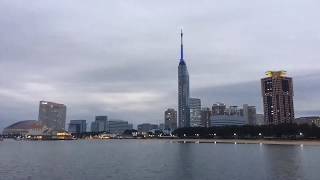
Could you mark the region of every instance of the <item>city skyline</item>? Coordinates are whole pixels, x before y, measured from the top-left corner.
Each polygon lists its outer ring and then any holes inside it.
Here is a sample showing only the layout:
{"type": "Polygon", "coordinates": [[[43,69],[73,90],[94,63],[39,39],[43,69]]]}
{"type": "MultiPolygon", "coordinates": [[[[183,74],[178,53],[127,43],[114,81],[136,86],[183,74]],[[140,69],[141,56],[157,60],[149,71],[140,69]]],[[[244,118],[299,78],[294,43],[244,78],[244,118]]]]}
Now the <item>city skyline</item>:
{"type": "Polygon", "coordinates": [[[199,97],[204,105],[210,107],[213,103],[222,101],[228,104],[248,104],[257,106],[257,112],[262,113],[262,105],[260,79],[267,70],[286,70],[294,80],[294,104],[296,117],[303,115],[319,115],[320,103],[319,86],[316,82],[320,81],[318,55],[320,36],[320,25],[315,23],[320,15],[313,3],[294,1],[290,4],[274,1],[255,3],[250,1],[238,2],[233,6],[225,2],[204,1],[181,6],[181,2],[162,2],[157,4],[130,2],[124,3],[113,1],[113,5],[107,7],[103,2],[89,5],[83,2],[78,2],[77,10],[71,7],[74,5],[65,2],[55,3],[48,1],[21,6],[16,2],[7,3],[3,0],[0,4],[0,12],[5,15],[0,17],[0,24],[2,28],[0,48],[0,96],[1,102],[0,129],[17,121],[37,118],[38,101],[43,100],[65,103],[68,107],[67,122],[71,119],[85,119],[89,122],[93,120],[95,115],[106,114],[111,117],[123,119],[138,125],[143,122],[158,123],[163,120],[163,111],[169,107],[177,108],[176,64],[179,53],[177,35],[181,26],[188,35],[185,39],[188,42],[185,47],[190,77],[191,97],[199,97]],[[88,12],[84,17],[82,12],[88,12]],[[120,21],[110,21],[115,18],[120,21]]]}

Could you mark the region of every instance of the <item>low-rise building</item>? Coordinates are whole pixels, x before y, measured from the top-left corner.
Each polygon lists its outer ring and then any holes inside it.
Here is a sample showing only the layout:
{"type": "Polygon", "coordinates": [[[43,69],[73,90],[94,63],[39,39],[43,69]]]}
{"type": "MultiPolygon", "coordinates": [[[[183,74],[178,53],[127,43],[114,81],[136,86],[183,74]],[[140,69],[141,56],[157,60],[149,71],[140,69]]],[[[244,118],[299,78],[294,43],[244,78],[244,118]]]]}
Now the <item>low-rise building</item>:
{"type": "Polygon", "coordinates": [[[108,120],[107,123],[107,132],[114,134],[121,134],[126,130],[128,130],[133,129],[133,125],[128,123],[128,121],[121,120],[117,120],[113,119],[114,120],[108,120]]]}
{"type": "Polygon", "coordinates": [[[294,122],[298,124],[305,124],[314,125],[320,127],[320,117],[318,116],[311,116],[307,117],[302,117],[296,118],[294,122]]]}
{"type": "Polygon", "coordinates": [[[48,129],[46,126],[42,125],[42,123],[36,120],[27,120],[23,121],[20,121],[13,124],[3,129],[3,135],[15,135],[19,136],[32,135],[41,135],[48,129]]]}
{"type": "Polygon", "coordinates": [[[244,116],[232,115],[216,115],[211,117],[211,126],[240,126],[245,125],[247,124],[246,120],[244,116]]]}
{"type": "Polygon", "coordinates": [[[159,128],[157,124],[143,123],[144,124],[139,124],[138,127],[138,132],[148,132],[152,130],[157,129],[159,128]]]}

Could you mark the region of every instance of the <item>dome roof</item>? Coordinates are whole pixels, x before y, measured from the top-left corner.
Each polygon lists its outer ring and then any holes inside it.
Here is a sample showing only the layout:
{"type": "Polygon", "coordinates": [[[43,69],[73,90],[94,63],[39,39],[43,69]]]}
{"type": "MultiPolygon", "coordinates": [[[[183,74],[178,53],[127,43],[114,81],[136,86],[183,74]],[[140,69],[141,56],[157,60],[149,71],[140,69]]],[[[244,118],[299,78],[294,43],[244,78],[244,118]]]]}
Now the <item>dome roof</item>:
{"type": "Polygon", "coordinates": [[[33,129],[40,128],[44,127],[39,123],[41,122],[34,120],[26,120],[24,121],[20,121],[9,126],[4,129],[33,129]]]}

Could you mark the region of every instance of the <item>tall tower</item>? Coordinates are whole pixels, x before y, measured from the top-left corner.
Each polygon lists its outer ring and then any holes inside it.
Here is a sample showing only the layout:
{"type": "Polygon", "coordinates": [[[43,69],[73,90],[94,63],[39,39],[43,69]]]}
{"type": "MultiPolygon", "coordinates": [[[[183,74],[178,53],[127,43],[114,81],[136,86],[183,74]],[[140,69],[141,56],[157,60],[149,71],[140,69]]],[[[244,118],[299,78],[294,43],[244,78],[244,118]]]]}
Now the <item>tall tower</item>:
{"type": "Polygon", "coordinates": [[[186,64],[183,57],[183,33],[181,29],[181,47],[180,60],[178,68],[178,126],[179,128],[186,127],[190,127],[190,118],[189,99],[189,76],[186,64]]]}
{"type": "Polygon", "coordinates": [[[264,116],[265,124],[271,124],[292,123],[294,120],[293,93],[293,89],[292,78],[286,76],[286,71],[268,71],[266,73],[267,77],[261,79],[261,84],[263,100],[264,110],[264,116]]]}

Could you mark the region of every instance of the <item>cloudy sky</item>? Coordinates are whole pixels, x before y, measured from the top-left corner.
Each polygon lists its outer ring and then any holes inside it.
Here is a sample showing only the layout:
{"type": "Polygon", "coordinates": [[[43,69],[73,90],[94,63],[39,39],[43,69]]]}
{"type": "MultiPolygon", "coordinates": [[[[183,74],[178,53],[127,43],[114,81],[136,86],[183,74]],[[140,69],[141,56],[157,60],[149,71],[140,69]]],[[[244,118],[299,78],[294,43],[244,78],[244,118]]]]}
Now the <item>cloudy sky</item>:
{"type": "Polygon", "coordinates": [[[289,76],[294,77],[295,103],[296,116],[309,115],[320,115],[320,10],[320,0],[273,0],[263,1],[251,0],[231,1],[211,0],[191,1],[183,0],[179,1],[165,0],[160,1],[140,0],[98,0],[94,1],[78,0],[29,0],[0,0],[0,129],[16,121],[28,119],[37,119],[39,100],[45,100],[63,103],[68,106],[67,119],[86,119],[91,122],[95,115],[107,115],[111,118],[123,119],[135,124],[143,122],[160,123],[163,119],[163,112],[167,107],[177,107],[177,68],[179,56],[179,31],[182,26],[185,33],[185,57],[189,70],[191,95],[202,99],[203,105],[208,106],[216,102],[239,105],[247,103],[257,106],[258,112],[262,112],[261,108],[262,104],[259,81],[267,70],[286,70],[289,76]]]}

